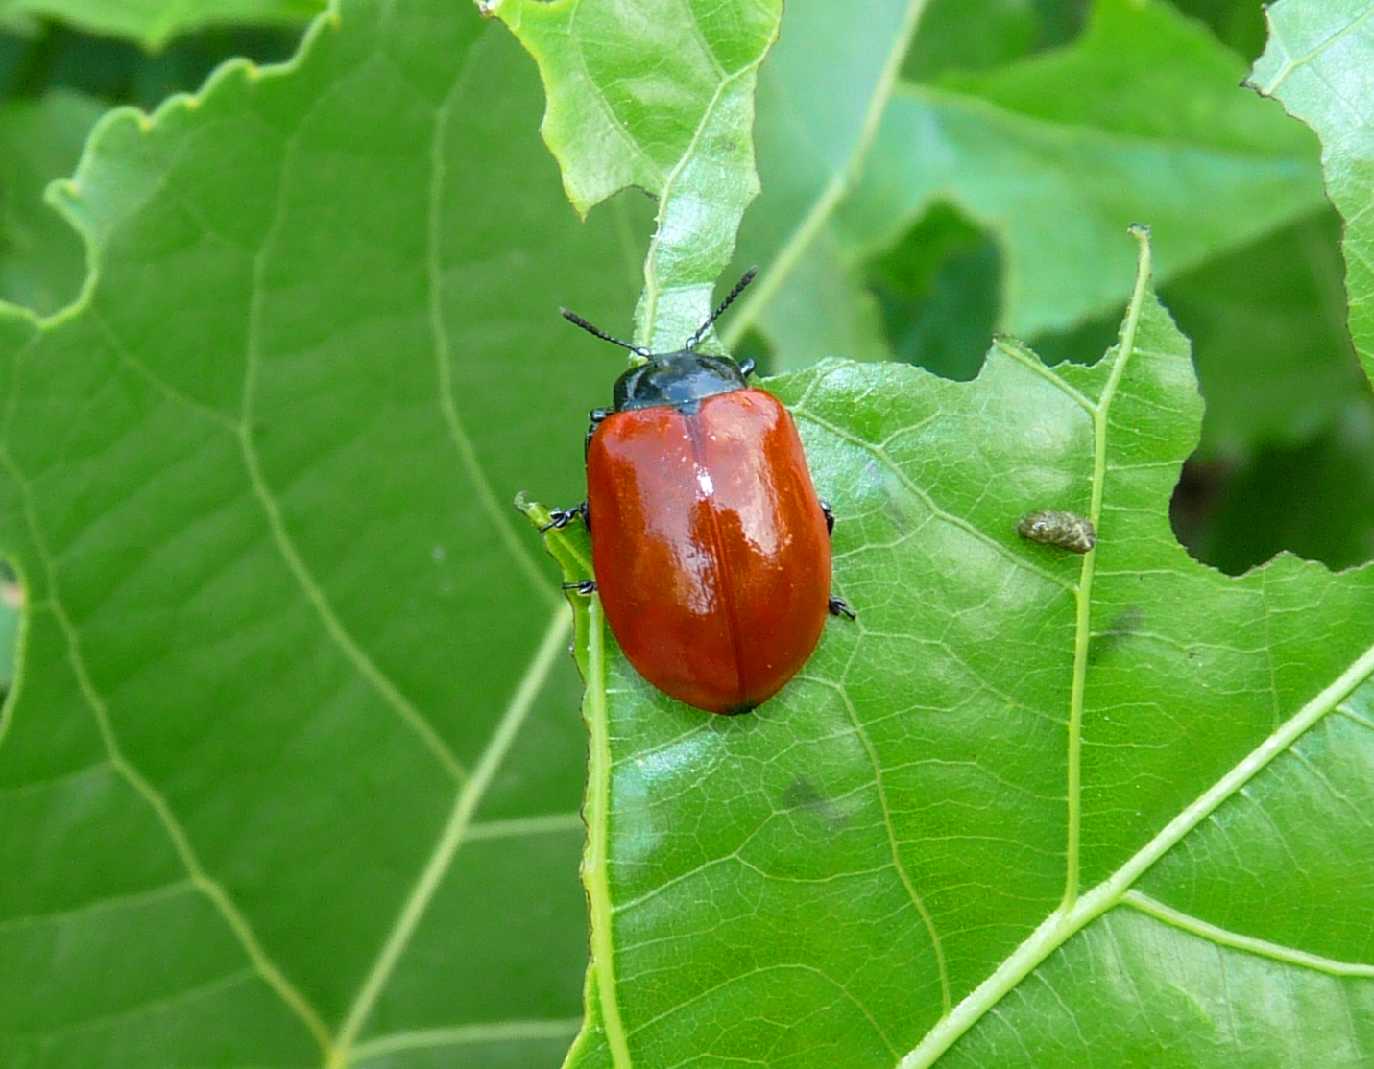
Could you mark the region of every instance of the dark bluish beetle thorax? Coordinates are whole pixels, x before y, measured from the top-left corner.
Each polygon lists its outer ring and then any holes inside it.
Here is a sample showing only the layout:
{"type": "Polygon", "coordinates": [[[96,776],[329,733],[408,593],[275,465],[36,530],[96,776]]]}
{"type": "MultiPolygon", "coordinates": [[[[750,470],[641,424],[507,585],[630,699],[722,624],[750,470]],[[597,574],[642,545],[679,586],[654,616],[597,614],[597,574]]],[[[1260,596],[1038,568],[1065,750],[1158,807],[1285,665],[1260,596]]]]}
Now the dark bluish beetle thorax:
{"type": "Polygon", "coordinates": [[[648,363],[627,370],[615,381],[613,399],[614,411],[618,412],[670,405],[684,412],[695,412],[702,398],[747,388],[745,376],[733,360],[683,349],[675,352],[650,355],[648,363]]]}

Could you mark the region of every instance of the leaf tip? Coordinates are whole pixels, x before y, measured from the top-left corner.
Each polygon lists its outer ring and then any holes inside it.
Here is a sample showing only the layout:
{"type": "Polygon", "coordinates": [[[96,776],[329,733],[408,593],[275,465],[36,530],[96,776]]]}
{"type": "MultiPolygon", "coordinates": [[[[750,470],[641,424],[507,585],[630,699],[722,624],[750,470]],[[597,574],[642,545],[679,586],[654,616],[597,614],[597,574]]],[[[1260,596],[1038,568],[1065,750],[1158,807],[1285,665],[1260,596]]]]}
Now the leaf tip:
{"type": "Polygon", "coordinates": [[[1127,227],[1127,231],[1137,242],[1139,246],[1137,276],[1137,291],[1142,290],[1149,282],[1152,272],[1151,228],[1146,224],[1138,223],[1132,223],[1127,227]]]}
{"type": "Polygon", "coordinates": [[[546,507],[541,504],[530,499],[525,491],[521,490],[516,495],[513,502],[515,508],[519,511],[537,528],[541,529],[550,522],[550,515],[546,507]]]}

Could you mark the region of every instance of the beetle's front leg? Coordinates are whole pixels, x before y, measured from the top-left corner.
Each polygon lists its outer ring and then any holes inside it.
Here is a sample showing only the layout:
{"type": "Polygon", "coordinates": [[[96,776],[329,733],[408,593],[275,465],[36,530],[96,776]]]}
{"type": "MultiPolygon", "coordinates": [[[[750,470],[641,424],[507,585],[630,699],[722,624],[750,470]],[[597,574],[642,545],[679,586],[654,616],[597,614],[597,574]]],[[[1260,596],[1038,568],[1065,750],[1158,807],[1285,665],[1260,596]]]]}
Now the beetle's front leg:
{"type": "Polygon", "coordinates": [[[538,530],[543,533],[551,529],[563,529],[575,518],[580,517],[586,527],[590,529],[588,503],[584,501],[569,509],[554,509],[549,512],[550,520],[538,530]]]}
{"type": "Polygon", "coordinates": [[[856,614],[844,599],[833,596],[830,596],[828,606],[830,614],[834,616],[840,616],[842,615],[852,621],[857,619],[856,614]]]}
{"type": "Polygon", "coordinates": [[[597,584],[595,580],[583,580],[563,583],[561,588],[567,591],[574,591],[580,595],[587,596],[597,591],[597,584]]]}
{"type": "Polygon", "coordinates": [[[598,408],[590,411],[589,416],[589,423],[584,443],[584,455],[589,450],[590,442],[597,426],[611,414],[611,410],[598,408]]]}
{"type": "Polygon", "coordinates": [[[833,534],[835,519],[833,511],[828,502],[824,499],[820,499],[820,506],[826,521],[828,534],[833,534]]]}

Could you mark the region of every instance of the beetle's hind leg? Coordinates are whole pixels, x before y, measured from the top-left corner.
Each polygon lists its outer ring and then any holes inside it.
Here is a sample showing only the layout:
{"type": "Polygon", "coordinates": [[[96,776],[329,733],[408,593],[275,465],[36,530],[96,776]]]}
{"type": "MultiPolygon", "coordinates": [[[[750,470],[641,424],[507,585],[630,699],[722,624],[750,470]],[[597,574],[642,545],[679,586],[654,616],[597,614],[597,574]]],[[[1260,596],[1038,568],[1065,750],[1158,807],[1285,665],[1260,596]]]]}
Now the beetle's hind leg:
{"type": "Polygon", "coordinates": [[[587,579],[585,580],[566,582],[562,583],[562,589],[566,591],[574,591],[580,595],[587,596],[597,591],[597,584],[595,580],[587,579]]]}
{"type": "Polygon", "coordinates": [[[835,519],[833,511],[829,503],[824,499],[820,499],[819,504],[826,521],[827,529],[828,534],[833,534],[835,519]]]}
{"type": "Polygon", "coordinates": [[[552,509],[549,514],[550,518],[548,523],[539,528],[541,534],[553,529],[563,529],[575,519],[580,517],[585,527],[590,530],[590,521],[587,501],[583,501],[577,505],[567,509],[552,509]]]}

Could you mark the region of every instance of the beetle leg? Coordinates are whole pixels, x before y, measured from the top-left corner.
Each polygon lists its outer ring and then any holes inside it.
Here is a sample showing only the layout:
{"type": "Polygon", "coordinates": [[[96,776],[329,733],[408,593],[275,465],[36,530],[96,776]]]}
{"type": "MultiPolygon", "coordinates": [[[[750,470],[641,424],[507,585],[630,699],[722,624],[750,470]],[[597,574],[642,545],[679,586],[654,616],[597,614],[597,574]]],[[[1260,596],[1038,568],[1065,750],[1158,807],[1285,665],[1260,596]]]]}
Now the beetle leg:
{"type": "Polygon", "coordinates": [[[580,517],[589,530],[589,515],[587,501],[583,502],[569,509],[555,509],[550,511],[550,521],[539,529],[542,534],[551,529],[563,529],[575,518],[580,517]]]}
{"type": "Polygon", "coordinates": [[[589,423],[584,444],[584,454],[589,450],[590,442],[597,426],[601,422],[611,414],[611,410],[598,408],[594,409],[589,412],[589,423]]]}
{"type": "Polygon", "coordinates": [[[835,519],[832,508],[826,500],[820,498],[820,506],[826,521],[828,534],[833,534],[835,519]]]}
{"type": "Polygon", "coordinates": [[[851,620],[856,620],[856,614],[842,598],[831,596],[829,599],[829,611],[831,615],[838,616],[842,615],[851,620]]]}
{"type": "Polygon", "coordinates": [[[756,361],[752,358],[747,358],[738,364],[739,371],[746,380],[756,371],[756,361]]]}
{"type": "Polygon", "coordinates": [[[561,588],[567,591],[574,591],[580,595],[587,596],[597,591],[597,585],[595,580],[583,580],[563,583],[561,588]]]}

